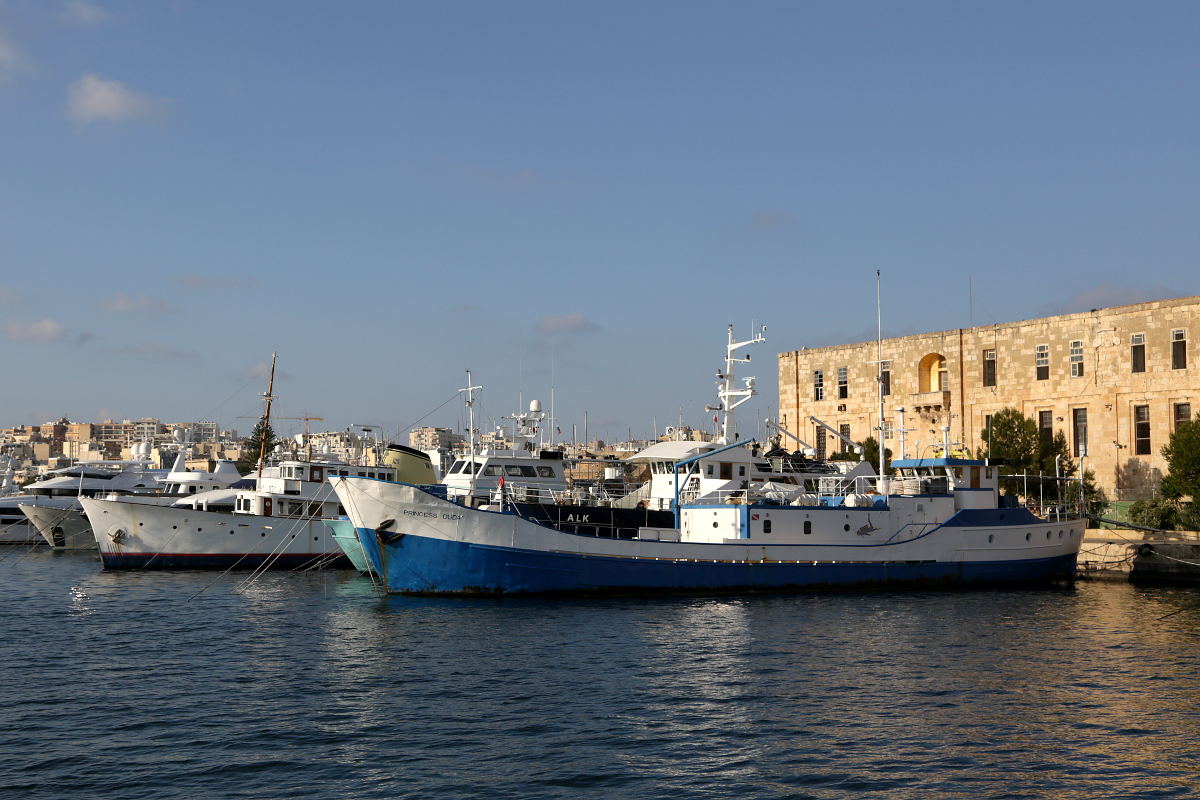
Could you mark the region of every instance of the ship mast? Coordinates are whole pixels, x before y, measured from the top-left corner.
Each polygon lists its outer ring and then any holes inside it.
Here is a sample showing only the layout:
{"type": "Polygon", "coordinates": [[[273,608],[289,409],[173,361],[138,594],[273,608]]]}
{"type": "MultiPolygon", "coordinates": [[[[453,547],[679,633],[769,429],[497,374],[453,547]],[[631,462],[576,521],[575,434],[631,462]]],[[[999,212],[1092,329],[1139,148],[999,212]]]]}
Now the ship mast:
{"type": "Polygon", "coordinates": [[[470,488],[468,497],[473,497],[476,483],[476,472],[478,465],[475,461],[475,435],[474,412],[474,390],[483,388],[471,385],[471,371],[466,369],[468,387],[458,390],[468,392],[467,406],[469,413],[469,449],[470,488]]]}
{"type": "Polygon", "coordinates": [[[735,363],[747,363],[751,360],[749,353],[742,359],[735,358],[734,352],[737,348],[765,342],[765,326],[759,326],[752,339],[742,342],[734,342],[733,326],[729,324],[726,363],[724,371],[717,371],[718,394],[720,401],[716,407],[705,405],[706,411],[724,411],[721,437],[717,442],[726,445],[735,443],[738,438],[734,409],[757,394],[754,377],[744,379],[746,388],[739,390],[735,388],[735,363]]]}
{"type": "Polygon", "coordinates": [[[277,353],[273,351],[268,390],[265,397],[266,401],[265,413],[263,419],[263,428],[260,438],[260,455],[258,466],[257,481],[256,486],[260,485],[265,457],[266,433],[269,427],[270,414],[272,401],[273,381],[276,357],[277,353]]]}

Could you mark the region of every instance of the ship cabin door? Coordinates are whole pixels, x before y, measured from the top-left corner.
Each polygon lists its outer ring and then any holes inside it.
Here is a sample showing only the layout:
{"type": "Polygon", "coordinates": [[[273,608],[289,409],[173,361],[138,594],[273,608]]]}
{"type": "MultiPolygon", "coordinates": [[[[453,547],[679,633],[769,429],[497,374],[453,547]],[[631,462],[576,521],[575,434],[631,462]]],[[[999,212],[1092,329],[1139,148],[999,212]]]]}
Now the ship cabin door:
{"type": "Polygon", "coordinates": [[[272,499],[268,497],[263,499],[262,510],[262,516],[267,517],[272,516],[272,499]]]}
{"type": "Polygon", "coordinates": [[[727,481],[732,479],[732,462],[720,462],[720,480],[727,481]]]}
{"type": "Polygon", "coordinates": [[[323,468],[314,466],[310,468],[310,481],[316,483],[320,483],[324,481],[323,472],[323,468]]]}
{"type": "Polygon", "coordinates": [[[970,467],[970,488],[975,489],[980,488],[980,469],[977,465],[970,467]]]}

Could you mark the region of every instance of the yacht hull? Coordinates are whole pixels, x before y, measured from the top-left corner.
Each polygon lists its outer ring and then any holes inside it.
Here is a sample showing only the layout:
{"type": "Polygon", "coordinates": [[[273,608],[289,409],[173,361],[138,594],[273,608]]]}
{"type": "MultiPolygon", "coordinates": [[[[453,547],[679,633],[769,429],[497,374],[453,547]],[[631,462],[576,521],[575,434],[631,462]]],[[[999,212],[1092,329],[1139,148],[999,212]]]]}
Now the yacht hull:
{"type": "Polygon", "coordinates": [[[55,549],[72,550],[97,550],[96,542],[92,533],[90,523],[82,509],[61,509],[27,506],[21,506],[22,510],[45,542],[55,549]]]}
{"type": "Polygon", "coordinates": [[[345,564],[345,558],[320,518],[265,517],[169,506],[154,506],[130,502],[82,498],[104,568],[204,569],[225,568],[285,568],[345,564]]]}
{"type": "MultiPolygon", "coordinates": [[[[1034,540],[1033,530],[1045,532],[1045,522],[1021,517],[1022,525],[978,525],[979,519],[951,520],[911,539],[867,544],[851,530],[843,541],[831,539],[809,543],[755,543],[752,539],[702,542],[613,539],[577,535],[548,528],[512,514],[467,508],[433,497],[413,487],[345,477],[333,482],[373,569],[382,576],[388,593],[467,595],[784,591],[1033,584],[1073,578],[1083,524],[1077,522],[1070,538],[1034,540]]],[[[773,514],[788,513],[787,507],[774,506],[773,514]]]]}

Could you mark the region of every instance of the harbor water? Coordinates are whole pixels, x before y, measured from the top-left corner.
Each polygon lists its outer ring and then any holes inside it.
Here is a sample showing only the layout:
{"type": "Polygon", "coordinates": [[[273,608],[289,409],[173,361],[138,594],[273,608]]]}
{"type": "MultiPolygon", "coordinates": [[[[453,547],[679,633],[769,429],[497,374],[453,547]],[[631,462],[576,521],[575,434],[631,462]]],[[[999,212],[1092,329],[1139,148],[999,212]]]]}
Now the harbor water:
{"type": "Polygon", "coordinates": [[[351,571],[250,573],[103,571],[95,555],[1,550],[0,658],[5,677],[0,693],[0,796],[33,798],[780,798],[904,797],[1039,798],[1190,797],[1200,792],[1200,606],[1195,590],[1096,581],[1058,589],[646,598],[461,600],[379,597],[369,580],[351,571]]]}

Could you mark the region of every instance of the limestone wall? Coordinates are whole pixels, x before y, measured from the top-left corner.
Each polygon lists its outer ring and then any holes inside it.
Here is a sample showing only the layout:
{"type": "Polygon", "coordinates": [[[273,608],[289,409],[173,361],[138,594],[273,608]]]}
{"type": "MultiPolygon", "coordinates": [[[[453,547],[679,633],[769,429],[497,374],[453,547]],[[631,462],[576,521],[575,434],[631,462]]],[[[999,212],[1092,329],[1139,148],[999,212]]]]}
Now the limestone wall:
{"type": "MultiPolygon", "coordinates": [[[[908,456],[929,456],[942,440],[941,426],[949,424],[951,441],[963,442],[973,452],[979,447],[987,416],[1004,407],[1015,407],[1038,422],[1046,411],[1053,431],[1063,431],[1074,449],[1086,453],[1086,464],[1110,499],[1133,500],[1151,497],[1167,467],[1159,452],[1174,429],[1177,406],[1188,403],[1193,417],[1200,411],[1199,296],[1026,321],[887,339],[883,341],[883,359],[890,359],[890,394],[883,400],[888,427],[898,427],[897,407],[904,406],[908,456]],[[1138,406],[1146,406],[1149,420],[1149,454],[1137,454],[1135,414],[1138,406]],[[1183,331],[1186,352],[1185,369],[1172,368],[1173,331],[1183,331]],[[1144,372],[1133,372],[1132,335],[1144,336],[1144,372]],[[985,386],[985,350],[995,353],[995,386],[985,386]],[[1086,413],[1086,442],[1080,441],[1072,424],[1077,408],[1086,413]],[[1046,379],[1038,380],[1037,345],[1046,345],[1046,379]],[[1076,376],[1071,375],[1071,342],[1081,342],[1076,376]]],[[[781,424],[813,445],[818,433],[807,417],[813,415],[834,426],[849,425],[852,439],[860,440],[876,434],[879,411],[876,377],[877,342],[784,352],[779,355],[781,424]],[[814,370],[823,371],[824,399],[814,399],[814,370]],[[846,368],[846,398],[839,397],[838,368],[846,368]]],[[[895,436],[886,442],[898,457],[900,444],[895,436]]]]}

